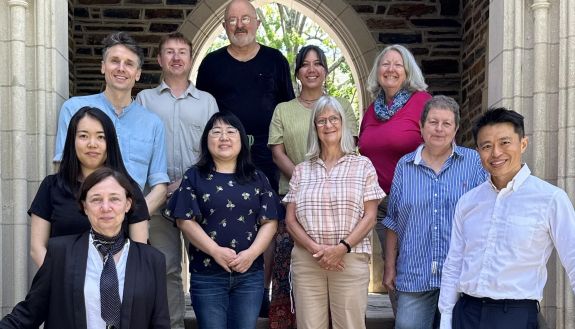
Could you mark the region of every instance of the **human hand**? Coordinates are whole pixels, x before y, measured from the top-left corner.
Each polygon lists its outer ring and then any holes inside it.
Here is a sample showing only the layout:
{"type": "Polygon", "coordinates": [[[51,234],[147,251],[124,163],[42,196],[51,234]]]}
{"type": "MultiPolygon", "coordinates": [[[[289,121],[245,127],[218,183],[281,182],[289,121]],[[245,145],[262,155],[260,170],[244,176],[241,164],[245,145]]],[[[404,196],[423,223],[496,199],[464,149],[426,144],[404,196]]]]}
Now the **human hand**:
{"type": "Polygon", "coordinates": [[[343,260],[343,258],[347,252],[347,248],[344,246],[339,244],[332,246],[326,246],[318,252],[312,256],[318,260],[319,266],[327,270],[339,271],[343,271],[345,267],[343,260]]]}
{"type": "Polygon", "coordinates": [[[218,264],[228,272],[232,271],[229,264],[235,260],[237,256],[236,252],[232,249],[218,246],[209,254],[213,257],[217,264],[218,264]]]}
{"type": "Polygon", "coordinates": [[[257,257],[257,256],[252,255],[251,250],[250,252],[249,248],[238,253],[234,260],[229,263],[229,268],[236,272],[243,273],[247,271],[251,266],[253,262],[257,257]]]}
{"type": "Polygon", "coordinates": [[[396,275],[396,270],[395,266],[391,266],[386,264],[384,266],[384,271],[382,283],[385,288],[389,291],[395,291],[396,275]]]}

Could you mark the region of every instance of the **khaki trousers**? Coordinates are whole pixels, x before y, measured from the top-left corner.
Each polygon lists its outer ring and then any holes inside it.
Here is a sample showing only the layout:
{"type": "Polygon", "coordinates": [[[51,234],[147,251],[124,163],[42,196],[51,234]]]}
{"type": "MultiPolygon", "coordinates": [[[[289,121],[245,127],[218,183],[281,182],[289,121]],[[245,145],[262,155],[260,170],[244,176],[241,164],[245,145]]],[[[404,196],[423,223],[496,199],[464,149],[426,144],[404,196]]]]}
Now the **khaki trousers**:
{"type": "Polygon", "coordinates": [[[367,305],[367,298],[370,275],[368,266],[370,255],[363,253],[351,253],[344,256],[345,269],[341,272],[324,270],[320,267],[315,259],[305,249],[295,245],[291,255],[291,271],[298,329],[329,329],[330,311],[333,329],[360,329],[365,328],[365,317],[367,305]]]}

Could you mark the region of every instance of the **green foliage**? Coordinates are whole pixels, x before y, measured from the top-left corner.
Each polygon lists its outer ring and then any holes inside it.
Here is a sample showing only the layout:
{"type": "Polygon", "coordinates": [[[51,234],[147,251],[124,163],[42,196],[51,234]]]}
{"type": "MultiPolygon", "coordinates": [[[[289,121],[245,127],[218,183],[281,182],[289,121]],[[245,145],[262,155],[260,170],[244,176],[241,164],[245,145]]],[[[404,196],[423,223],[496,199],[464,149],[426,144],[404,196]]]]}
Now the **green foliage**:
{"type": "MultiPolygon", "coordinates": [[[[256,9],[261,23],[256,40],[260,43],[280,50],[288,60],[293,84],[297,95],[297,84],[293,75],[295,63],[295,58],[299,49],[303,46],[309,44],[314,44],[321,47],[324,51],[328,61],[329,70],[326,78],[328,94],[343,97],[349,100],[357,114],[358,110],[358,100],[356,87],[350,68],[338,47],[328,34],[318,25],[300,12],[277,3],[270,3],[256,9]]],[[[227,38],[224,32],[216,38],[209,51],[220,48],[228,44],[227,38]]]]}

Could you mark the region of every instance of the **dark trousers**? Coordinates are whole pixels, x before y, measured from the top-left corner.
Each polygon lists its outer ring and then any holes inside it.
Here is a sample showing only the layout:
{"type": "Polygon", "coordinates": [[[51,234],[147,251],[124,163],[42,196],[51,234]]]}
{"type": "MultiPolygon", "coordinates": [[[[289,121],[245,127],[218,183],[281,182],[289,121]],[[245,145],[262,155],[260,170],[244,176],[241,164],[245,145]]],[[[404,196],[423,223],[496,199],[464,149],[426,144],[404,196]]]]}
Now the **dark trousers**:
{"type": "Polygon", "coordinates": [[[453,329],[538,329],[538,310],[539,306],[537,300],[495,300],[488,298],[478,298],[463,294],[455,306],[453,312],[453,329]]]}

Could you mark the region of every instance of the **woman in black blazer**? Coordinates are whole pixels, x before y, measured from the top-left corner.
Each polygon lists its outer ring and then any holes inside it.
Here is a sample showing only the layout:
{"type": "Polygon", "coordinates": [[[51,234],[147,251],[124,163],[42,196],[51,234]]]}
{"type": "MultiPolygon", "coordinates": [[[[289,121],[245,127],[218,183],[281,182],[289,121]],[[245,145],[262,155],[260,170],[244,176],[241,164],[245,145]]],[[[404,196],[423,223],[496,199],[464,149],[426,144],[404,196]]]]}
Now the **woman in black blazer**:
{"type": "Polygon", "coordinates": [[[12,312],[0,321],[0,328],[36,328],[44,322],[44,329],[72,329],[113,328],[117,329],[170,328],[166,291],[165,260],[163,255],[152,247],[130,240],[122,226],[126,213],[133,211],[132,186],[126,176],[105,166],[96,170],[85,179],[80,190],[79,201],[91,224],[90,231],[77,235],[64,236],[50,239],[45,261],[35,276],[30,290],[25,300],[16,305],[12,312]]]}

